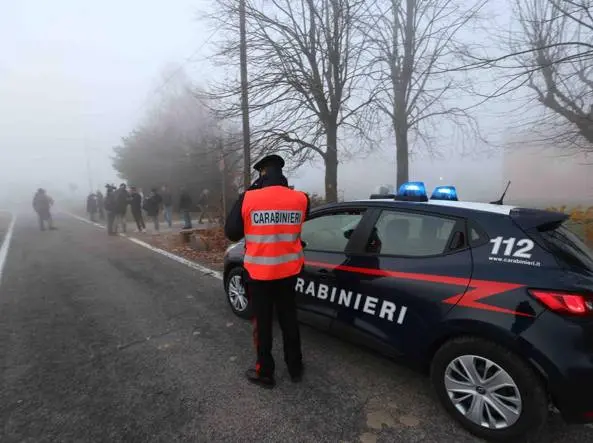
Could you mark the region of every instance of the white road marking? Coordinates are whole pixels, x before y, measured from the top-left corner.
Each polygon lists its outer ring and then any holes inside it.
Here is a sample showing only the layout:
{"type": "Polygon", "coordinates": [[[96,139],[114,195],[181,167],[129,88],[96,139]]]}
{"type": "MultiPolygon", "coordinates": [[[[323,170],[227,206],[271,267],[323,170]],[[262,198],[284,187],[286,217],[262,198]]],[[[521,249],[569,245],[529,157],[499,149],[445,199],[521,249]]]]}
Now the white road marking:
{"type": "Polygon", "coordinates": [[[0,284],[1,282],[4,268],[13,232],[16,221],[16,216],[13,216],[10,224],[6,233],[1,247],[0,248],[0,284]]]}
{"type": "Polygon", "coordinates": [[[125,237],[132,242],[165,256],[171,259],[203,273],[211,276],[219,280],[223,279],[222,273],[211,269],[192,261],[171,253],[162,249],[153,246],[147,243],[133,237],[129,237],[122,234],[119,234],[125,237]]]}
{"type": "MultiPolygon", "coordinates": [[[[118,235],[136,244],[166,257],[193,269],[222,281],[223,277],[222,272],[214,270],[182,257],[151,245],[145,242],[125,234],[119,233],[118,235]]],[[[101,229],[105,229],[105,226],[95,222],[93,222],[77,215],[66,212],[64,213],[78,220],[95,226],[101,229]]]]}

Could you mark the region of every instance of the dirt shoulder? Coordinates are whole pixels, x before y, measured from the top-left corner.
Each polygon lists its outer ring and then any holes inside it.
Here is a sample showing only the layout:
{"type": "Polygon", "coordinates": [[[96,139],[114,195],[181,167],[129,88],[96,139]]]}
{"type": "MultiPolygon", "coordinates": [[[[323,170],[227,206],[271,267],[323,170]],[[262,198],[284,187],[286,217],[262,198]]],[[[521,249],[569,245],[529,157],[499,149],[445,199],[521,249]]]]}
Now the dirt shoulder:
{"type": "Polygon", "coordinates": [[[194,229],[191,233],[178,231],[162,232],[158,234],[146,233],[128,233],[127,235],[132,236],[148,243],[153,246],[183,257],[218,271],[223,270],[223,263],[224,253],[226,249],[231,243],[225,239],[222,227],[208,227],[210,228],[194,229]]]}

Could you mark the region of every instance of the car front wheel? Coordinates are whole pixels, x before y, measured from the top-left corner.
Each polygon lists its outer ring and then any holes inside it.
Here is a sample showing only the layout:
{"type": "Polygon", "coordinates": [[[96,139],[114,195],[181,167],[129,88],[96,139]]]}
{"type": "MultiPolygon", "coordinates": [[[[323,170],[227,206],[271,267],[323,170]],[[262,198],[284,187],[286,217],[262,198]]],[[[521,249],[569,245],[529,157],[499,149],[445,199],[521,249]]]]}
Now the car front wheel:
{"type": "Polygon", "coordinates": [[[251,311],[249,302],[243,280],[243,268],[237,267],[229,271],[225,285],[225,290],[229,304],[234,314],[242,318],[247,319],[251,318],[251,311]]]}
{"type": "Polygon", "coordinates": [[[473,337],[462,337],[447,342],[438,350],[433,359],[431,367],[431,379],[439,399],[449,414],[470,432],[476,436],[489,441],[523,442],[536,441],[546,422],[548,411],[548,398],[537,374],[518,356],[496,343],[473,337]]]}

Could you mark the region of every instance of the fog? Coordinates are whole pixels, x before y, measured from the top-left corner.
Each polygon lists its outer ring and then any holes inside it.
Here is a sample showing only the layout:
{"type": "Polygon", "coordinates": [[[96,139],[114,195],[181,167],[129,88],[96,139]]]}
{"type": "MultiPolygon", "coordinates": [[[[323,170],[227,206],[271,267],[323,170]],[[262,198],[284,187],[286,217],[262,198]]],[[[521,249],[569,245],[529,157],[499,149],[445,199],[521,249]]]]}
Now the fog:
{"type": "MultiPolygon", "coordinates": [[[[213,3],[207,1],[181,0],[170,2],[143,0],[84,2],[77,0],[21,0],[4,3],[0,18],[0,198],[13,201],[17,195],[28,199],[38,187],[45,187],[51,194],[65,197],[73,191],[81,196],[110,182],[121,181],[112,165],[113,148],[140,123],[150,106],[168,68],[180,65],[195,84],[205,87],[223,71],[206,59],[211,53],[211,30],[199,19],[200,11],[208,11],[213,3]]],[[[476,142],[474,154],[462,153],[445,131],[437,142],[440,156],[433,157],[419,153],[411,158],[410,179],[425,181],[430,187],[439,184],[457,185],[462,198],[488,200],[499,196],[509,175],[504,171],[504,146],[508,127],[514,125],[518,113],[516,103],[503,98],[475,111],[481,128],[488,135],[489,143],[476,142]]],[[[395,154],[392,140],[386,138],[375,151],[361,158],[344,160],[339,167],[339,195],[345,198],[364,198],[378,185],[385,183],[395,184],[395,154]]],[[[322,164],[313,162],[294,172],[290,179],[298,188],[322,194],[324,180],[322,164]]],[[[590,189],[579,191],[581,199],[590,198],[593,187],[590,180],[584,183],[590,189]]],[[[544,182],[534,171],[533,180],[544,182]]]]}
{"type": "Polygon", "coordinates": [[[66,191],[69,183],[74,183],[88,192],[89,178],[94,187],[118,179],[110,161],[112,149],[139,121],[152,91],[161,81],[161,74],[169,63],[183,60],[206,39],[206,33],[196,20],[196,13],[202,6],[198,1],[178,0],[172,6],[157,0],[131,0],[124,2],[110,0],[99,2],[21,0],[14,2],[4,2],[0,19],[0,163],[1,170],[0,183],[3,191],[19,189],[30,195],[40,186],[53,193],[66,191]],[[90,178],[86,165],[85,148],[90,160],[90,178]]]}

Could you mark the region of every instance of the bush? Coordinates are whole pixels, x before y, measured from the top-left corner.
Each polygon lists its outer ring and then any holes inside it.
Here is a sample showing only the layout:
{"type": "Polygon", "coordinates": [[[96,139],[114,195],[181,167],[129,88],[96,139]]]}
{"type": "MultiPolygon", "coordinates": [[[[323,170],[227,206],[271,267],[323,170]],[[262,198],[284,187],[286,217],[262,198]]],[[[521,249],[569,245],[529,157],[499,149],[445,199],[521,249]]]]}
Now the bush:
{"type": "Polygon", "coordinates": [[[310,204],[311,208],[313,208],[324,205],[326,204],[326,200],[318,194],[316,193],[311,193],[313,194],[309,194],[310,204]]]}
{"type": "Polygon", "coordinates": [[[547,209],[552,211],[561,212],[569,215],[570,219],[570,223],[569,227],[582,238],[589,247],[593,247],[593,206],[585,208],[578,206],[571,208],[567,208],[565,205],[558,208],[552,207],[547,209]]]}

